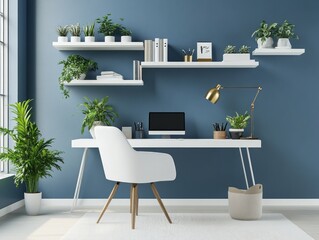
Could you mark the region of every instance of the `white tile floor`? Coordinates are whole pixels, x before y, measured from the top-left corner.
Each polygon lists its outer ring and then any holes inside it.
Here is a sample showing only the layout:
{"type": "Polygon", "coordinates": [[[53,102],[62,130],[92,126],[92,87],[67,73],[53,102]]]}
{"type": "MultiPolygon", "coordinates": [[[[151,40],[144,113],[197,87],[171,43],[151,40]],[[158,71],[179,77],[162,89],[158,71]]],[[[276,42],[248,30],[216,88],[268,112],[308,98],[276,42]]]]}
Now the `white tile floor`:
{"type": "MultiPolygon", "coordinates": [[[[42,214],[38,216],[26,216],[23,208],[4,216],[0,220],[0,240],[55,240],[60,239],[83,214],[94,211],[99,212],[100,208],[95,207],[89,208],[81,208],[71,213],[69,211],[69,207],[47,207],[42,209],[42,214]]],[[[263,208],[265,213],[281,213],[297,225],[312,237],[319,240],[319,207],[308,206],[288,207],[268,207],[269,206],[263,208]]],[[[212,207],[178,207],[167,206],[167,210],[171,213],[198,213],[202,212],[223,213],[227,212],[227,207],[220,206],[212,207]]],[[[139,210],[142,212],[160,212],[159,207],[141,206],[139,210]]],[[[110,206],[110,211],[125,212],[129,211],[128,207],[114,207],[110,206]]]]}

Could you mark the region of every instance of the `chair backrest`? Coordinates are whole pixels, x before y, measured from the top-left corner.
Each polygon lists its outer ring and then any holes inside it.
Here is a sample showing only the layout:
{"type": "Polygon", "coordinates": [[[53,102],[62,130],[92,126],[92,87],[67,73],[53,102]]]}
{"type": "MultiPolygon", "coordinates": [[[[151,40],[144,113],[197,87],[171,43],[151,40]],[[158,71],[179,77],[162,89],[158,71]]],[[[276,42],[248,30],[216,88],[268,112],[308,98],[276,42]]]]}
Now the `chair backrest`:
{"type": "Polygon", "coordinates": [[[96,140],[97,141],[101,158],[105,175],[107,179],[114,181],[118,181],[122,182],[130,174],[129,170],[134,164],[133,157],[134,159],[135,151],[131,146],[127,140],[125,136],[118,128],[111,126],[98,126],[94,128],[96,140]]]}

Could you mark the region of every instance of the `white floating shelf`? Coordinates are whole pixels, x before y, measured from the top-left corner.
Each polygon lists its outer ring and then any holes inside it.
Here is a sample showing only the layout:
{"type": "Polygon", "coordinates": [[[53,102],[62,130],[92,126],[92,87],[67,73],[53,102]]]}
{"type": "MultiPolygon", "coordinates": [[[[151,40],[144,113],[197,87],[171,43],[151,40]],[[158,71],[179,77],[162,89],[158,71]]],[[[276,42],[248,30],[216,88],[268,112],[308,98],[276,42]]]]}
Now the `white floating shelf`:
{"type": "Polygon", "coordinates": [[[277,56],[275,55],[282,56],[297,55],[301,55],[305,53],[305,49],[278,49],[274,48],[268,49],[260,49],[256,48],[253,52],[252,55],[260,55],[277,56]]]}
{"type": "Polygon", "coordinates": [[[250,60],[252,61],[248,61],[242,62],[241,61],[235,62],[216,62],[218,61],[212,62],[142,62],[141,64],[142,68],[256,68],[259,64],[259,62],[254,61],[256,60],[250,60]]]}
{"type": "Polygon", "coordinates": [[[103,42],[53,42],[52,44],[56,49],[61,50],[113,50],[134,51],[139,51],[144,50],[144,47],[143,42],[113,42],[109,43],[103,42]]]}
{"type": "Polygon", "coordinates": [[[66,86],[143,86],[144,84],[143,80],[113,80],[109,79],[111,80],[72,80],[71,82],[63,84],[66,86]]]}

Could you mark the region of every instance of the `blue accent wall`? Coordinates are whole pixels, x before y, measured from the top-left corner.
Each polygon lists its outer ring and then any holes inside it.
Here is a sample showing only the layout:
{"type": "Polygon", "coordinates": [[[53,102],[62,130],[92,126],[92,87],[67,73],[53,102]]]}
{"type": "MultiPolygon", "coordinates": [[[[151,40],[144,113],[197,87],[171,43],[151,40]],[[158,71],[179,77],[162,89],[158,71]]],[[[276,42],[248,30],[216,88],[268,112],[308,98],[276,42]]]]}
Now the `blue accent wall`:
{"type": "MultiPolygon", "coordinates": [[[[56,138],[54,148],[64,151],[65,163],[61,172],[54,172],[53,177],[42,180],[40,186],[45,198],[73,198],[82,153],[81,149],[71,149],[71,139],[89,137],[88,131],[81,137],[80,129],[83,118],[79,105],[85,96],[92,98],[110,97],[110,102],[121,115],[115,126],[130,126],[135,121],[143,121],[147,127],[148,111],[184,111],[186,115],[187,138],[212,138],[212,123],[225,121],[225,116],[248,110],[251,102],[255,94],[255,90],[224,90],[222,98],[217,105],[213,105],[204,99],[206,92],[218,83],[227,86],[262,86],[263,90],[255,104],[255,134],[262,139],[262,149],[251,150],[256,182],[264,184],[264,198],[319,198],[319,189],[316,184],[319,180],[318,145],[318,133],[317,123],[319,116],[318,105],[319,72],[318,63],[319,49],[317,44],[319,24],[317,12],[319,1],[279,1],[271,0],[262,4],[252,0],[241,1],[235,0],[222,1],[200,0],[149,1],[145,0],[109,0],[105,1],[93,0],[54,0],[49,1],[37,0],[29,0],[28,5],[28,56],[27,60],[28,78],[28,96],[35,99],[34,104],[36,120],[45,138],[56,138]],[[286,19],[295,24],[300,40],[292,40],[293,48],[306,48],[306,54],[299,56],[255,56],[260,65],[257,69],[143,69],[144,87],[72,87],[70,99],[64,99],[59,90],[58,79],[62,66],[56,64],[74,52],[97,61],[99,65],[99,70],[113,70],[122,74],[127,79],[132,79],[132,61],[136,59],[143,60],[143,52],[122,52],[103,51],[73,52],[59,51],[52,47],[52,42],[58,38],[55,30],[58,25],[74,24],[79,22],[82,26],[110,12],[114,20],[125,17],[125,25],[133,31],[133,41],[141,41],[157,37],[169,39],[169,60],[182,60],[181,49],[196,48],[196,42],[202,40],[213,41],[213,60],[222,60],[223,49],[229,44],[239,46],[245,44],[255,48],[256,44],[251,35],[263,19],[269,22],[282,22],[286,19]]],[[[226,198],[228,186],[244,188],[245,184],[238,151],[230,149],[152,149],[173,154],[177,169],[177,181],[157,184],[163,198],[226,198]]],[[[80,197],[85,198],[102,198],[109,194],[113,184],[105,179],[97,150],[90,150],[84,175],[80,197]]],[[[142,186],[140,192],[141,197],[152,197],[149,186],[142,186]]],[[[129,186],[119,189],[118,197],[127,198],[129,194],[129,186]]],[[[101,41],[103,36],[98,35],[97,39],[101,41]]]]}

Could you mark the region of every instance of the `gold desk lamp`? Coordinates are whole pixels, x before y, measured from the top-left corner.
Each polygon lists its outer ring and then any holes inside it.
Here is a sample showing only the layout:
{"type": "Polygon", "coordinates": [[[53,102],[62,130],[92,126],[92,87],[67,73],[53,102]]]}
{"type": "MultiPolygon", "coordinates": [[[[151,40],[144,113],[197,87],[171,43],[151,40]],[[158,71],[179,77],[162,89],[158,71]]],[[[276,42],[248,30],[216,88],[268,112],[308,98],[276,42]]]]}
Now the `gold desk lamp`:
{"type": "Polygon", "coordinates": [[[220,96],[220,90],[226,88],[250,88],[257,89],[257,92],[250,106],[251,132],[249,137],[246,138],[251,139],[256,139],[253,134],[254,130],[254,121],[253,116],[255,104],[255,102],[257,98],[259,93],[262,89],[260,86],[256,87],[226,87],[222,86],[219,84],[217,84],[215,88],[210,89],[206,95],[206,99],[210,101],[210,102],[214,104],[217,103],[218,100],[220,96]]]}

